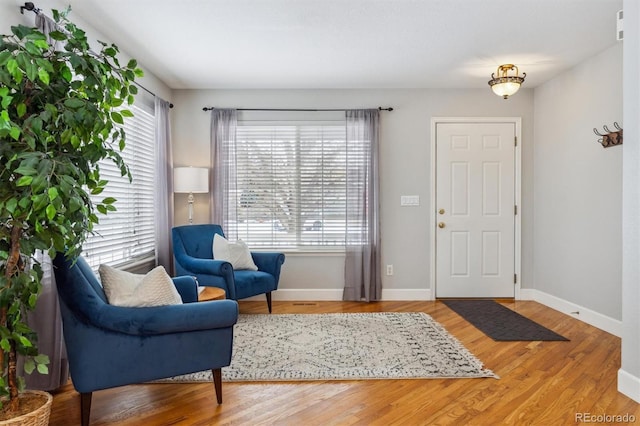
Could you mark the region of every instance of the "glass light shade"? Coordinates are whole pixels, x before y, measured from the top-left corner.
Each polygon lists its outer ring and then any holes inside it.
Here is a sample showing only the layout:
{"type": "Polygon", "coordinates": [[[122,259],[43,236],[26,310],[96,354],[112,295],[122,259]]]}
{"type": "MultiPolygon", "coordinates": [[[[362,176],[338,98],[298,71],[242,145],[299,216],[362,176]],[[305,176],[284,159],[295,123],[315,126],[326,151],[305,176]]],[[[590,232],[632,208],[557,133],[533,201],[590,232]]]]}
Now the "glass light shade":
{"type": "Polygon", "coordinates": [[[521,84],[517,82],[506,82],[502,83],[498,83],[491,86],[493,91],[496,95],[501,96],[505,99],[514,94],[519,90],[521,84]]]}
{"type": "Polygon", "coordinates": [[[176,167],[174,170],[174,193],[205,193],[209,192],[209,185],[208,178],[209,180],[208,168],[186,167],[176,167]]]}

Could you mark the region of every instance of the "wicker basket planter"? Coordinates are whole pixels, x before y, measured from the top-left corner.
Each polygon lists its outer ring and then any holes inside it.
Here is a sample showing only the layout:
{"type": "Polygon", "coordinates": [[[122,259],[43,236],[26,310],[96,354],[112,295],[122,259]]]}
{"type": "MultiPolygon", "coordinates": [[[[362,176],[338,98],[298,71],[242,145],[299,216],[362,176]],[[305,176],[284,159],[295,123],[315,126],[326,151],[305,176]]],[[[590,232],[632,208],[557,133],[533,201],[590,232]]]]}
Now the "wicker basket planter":
{"type": "Polygon", "coordinates": [[[49,420],[53,398],[52,395],[46,392],[33,390],[27,390],[22,392],[19,398],[27,398],[31,397],[40,398],[43,403],[40,407],[33,411],[15,418],[2,421],[0,421],[0,426],[46,426],[49,424],[49,420]]]}

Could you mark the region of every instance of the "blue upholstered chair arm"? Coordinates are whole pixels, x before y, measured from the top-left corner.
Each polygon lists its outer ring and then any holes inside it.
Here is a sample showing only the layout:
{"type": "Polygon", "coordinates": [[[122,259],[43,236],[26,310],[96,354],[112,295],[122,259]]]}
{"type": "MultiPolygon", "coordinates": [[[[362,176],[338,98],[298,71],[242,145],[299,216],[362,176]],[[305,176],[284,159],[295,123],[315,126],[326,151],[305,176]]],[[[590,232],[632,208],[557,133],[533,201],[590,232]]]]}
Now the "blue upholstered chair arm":
{"type": "Polygon", "coordinates": [[[92,313],[90,320],[94,326],[104,329],[131,335],[145,336],[229,327],[237,323],[238,309],[237,301],[229,300],[221,300],[217,301],[203,302],[176,305],[138,308],[122,307],[104,304],[97,310],[92,313]]]}
{"type": "Polygon", "coordinates": [[[184,303],[196,302],[198,299],[198,286],[195,278],[190,276],[182,276],[173,278],[174,284],[184,303]]]}
{"type": "Polygon", "coordinates": [[[254,262],[258,268],[258,270],[270,273],[275,276],[279,276],[280,269],[285,260],[285,256],[283,253],[271,252],[251,252],[252,257],[254,262]]]}
{"type": "Polygon", "coordinates": [[[233,270],[232,265],[228,262],[219,260],[196,258],[185,255],[176,256],[176,261],[179,262],[182,267],[195,274],[208,274],[213,275],[226,276],[229,274],[233,275],[233,270]]]}

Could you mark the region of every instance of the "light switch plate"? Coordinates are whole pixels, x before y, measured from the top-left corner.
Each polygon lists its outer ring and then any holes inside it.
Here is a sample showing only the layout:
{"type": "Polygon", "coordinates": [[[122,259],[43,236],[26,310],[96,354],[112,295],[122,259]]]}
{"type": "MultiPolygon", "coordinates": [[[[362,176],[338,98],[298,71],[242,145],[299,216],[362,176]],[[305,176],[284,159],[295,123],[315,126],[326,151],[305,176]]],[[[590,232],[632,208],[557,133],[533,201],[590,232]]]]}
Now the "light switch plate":
{"type": "Polygon", "coordinates": [[[404,195],[402,196],[401,197],[401,206],[419,206],[420,204],[420,200],[418,195],[404,195]]]}

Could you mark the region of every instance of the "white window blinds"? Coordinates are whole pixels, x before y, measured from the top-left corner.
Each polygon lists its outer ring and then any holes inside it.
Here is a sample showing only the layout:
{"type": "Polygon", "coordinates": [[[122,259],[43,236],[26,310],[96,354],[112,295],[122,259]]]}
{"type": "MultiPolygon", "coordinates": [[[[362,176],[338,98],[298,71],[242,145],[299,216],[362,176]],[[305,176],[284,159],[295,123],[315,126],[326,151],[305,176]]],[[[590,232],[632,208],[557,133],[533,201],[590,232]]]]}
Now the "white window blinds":
{"type": "Polygon", "coordinates": [[[115,197],[117,212],[110,212],[106,215],[98,214],[100,222],[94,228],[96,234],[88,238],[83,247],[83,255],[95,270],[102,263],[120,265],[154,255],[155,246],[154,225],[154,158],[155,122],[153,109],[141,104],[128,107],[134,113],[134,117],[125,119],[126,145],[125,149],[121,154],[133,177],[131,184],[127,177],[120,176],[120,171],[111,161],[105,161],[100,164],[101,178],[110,181],[102,194],[92,196],[92,201],[97,202],[106,197],[115,197]]]}
{"type": "Polygon", "coordinates": [[[236,206],[235,217],[225,224],[225,231],[229,236],[242,239],[253,248],[304,249],[342,248],[345,244],[346,184],[346,159],[345,122],[302,124],[281,123],[275,124],[257,124],[253,122],[238,122],[236,134],[236,148],[230,160],[235,162],[235,177],[237,190],[229,196],[229,205],[236,206]]]}

